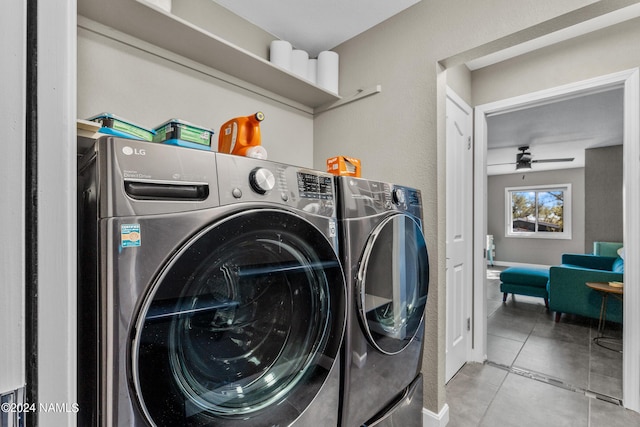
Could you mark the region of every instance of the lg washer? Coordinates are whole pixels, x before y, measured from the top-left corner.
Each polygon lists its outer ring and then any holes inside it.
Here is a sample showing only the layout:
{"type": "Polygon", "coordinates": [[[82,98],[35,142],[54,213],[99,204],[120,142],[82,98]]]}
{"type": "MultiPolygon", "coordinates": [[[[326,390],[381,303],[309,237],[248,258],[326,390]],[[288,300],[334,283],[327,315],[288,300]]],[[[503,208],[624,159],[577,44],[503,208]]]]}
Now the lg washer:
{"type": "Polygon", "coordinates": [[[337,254],[337,227],[333,176],[282,164],[177,147],[109,137],[100,139],[79,165],[78,393],[80,408],[78,424],[102,426],[313,426],[321,419],[329,426],[337,425],[340,381],[339,351],[346,319],[346,295],[343,272],[337,254]]]}
{"type": "Polygon", "coordinates": [[[420,190],[388,183],[349,177],[340,177],[337,182],[339,191],[339,215],[343,260],[348,292],[348,317],[344,348],[343,392],[341,404],[341,427],[386,426],[422,427],[422,342],[429,278],[428,252],[422,229],[422,203],[420,190]]]}

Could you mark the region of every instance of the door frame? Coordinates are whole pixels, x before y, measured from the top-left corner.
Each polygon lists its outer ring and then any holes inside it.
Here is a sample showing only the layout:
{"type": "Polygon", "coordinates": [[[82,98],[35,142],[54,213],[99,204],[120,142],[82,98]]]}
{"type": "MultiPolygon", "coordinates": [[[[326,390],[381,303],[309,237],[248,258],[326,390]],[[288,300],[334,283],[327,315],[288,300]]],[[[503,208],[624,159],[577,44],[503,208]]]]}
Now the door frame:
{"type": "Polygon", "coordinates": [[[28,353],[25,349],[25,314],[26,264],[25,260],[26,206],[25,178],[26,172],[26,117],[27,105],[26,88],[27,54],[26,50],[27,38],[27,11],[24,1],[12,0],[5,3],[4,13],[0,14],[0,25],[7,36],[0,38],[0,52],[3,57],[11,58],[3,68],[3,77],[0,81],[0,123],[4,129],[5,141],[0,147],[0,165],[3,183],[0,194],[6,207],[0,210],[0,236],[3,242],[12,242],[6,246],[0,259],[0,269],[3,273],[3,294],[0,300],[0,323],[6,326],[0,331],[0,340],[5,348],[0,353],[0,395],[23,388],[27,381],[25,357],[28,353]]]}
{"type": "MultiPolygon", "coordinates": [[[[625,282],[640,283],[640,224],[632,219],[640,217],[640,68],[627,70],[477,106],[475,110],[474,194],[479,195],[487,194],[487,116],[545,104],[550,102],[619,87],[624,88],[623,173],[623,236],[625,244],[625,258],[631,261],[625,263],[625,282]]],[[[487,357],[486,277],[485,244],[487,229],[487,197],[475,197],[474,202],[474,249],[473,340],[475,344],[470,355],[471,360],[482,363],[487,357]]],[[[623,362],[623,401],[625,408],[640,412],[640,309],[640,288],[632,286],[625,290],[624,305],[623,362]]]]}
{"type": "MultiPolygon", "coordinates": [[[[67,0],[56,2],[37,0],[37,195],[37,210],[40,214],[37,223],[37,277],[34,283],[37,288],[37,354],[28,356],[37,361],[36,376],[38,402],[77,402],[77,340],[76,334],[77,314],[76,299],[77,243],[76,192],[77,180],[76,173],[77,151],[76,147],[77,89],[77,0],[67,0]]],[[[76,413],[70,412],[38,412],[36,422],[39,427],[63,425],[73,427],[77,424],[76,413]]]]}

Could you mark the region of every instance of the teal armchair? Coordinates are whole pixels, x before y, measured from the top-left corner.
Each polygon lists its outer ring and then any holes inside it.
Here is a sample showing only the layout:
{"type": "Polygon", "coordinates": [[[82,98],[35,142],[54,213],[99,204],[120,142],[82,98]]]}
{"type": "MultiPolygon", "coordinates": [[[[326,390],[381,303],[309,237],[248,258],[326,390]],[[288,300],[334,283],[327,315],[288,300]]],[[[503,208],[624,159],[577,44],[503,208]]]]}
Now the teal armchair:
{"type": "MultiPolygon", "coordinates": [[[[548,291],[549,297],[549,309],[556,312],[556,322],[559,321],[562,313],[569,313],[599,319],[602,297],[601,293],[586,287],[585,282],[600,282],[623,281],[624,265],[623,259],[619,257],[612,257],[584,254],[562,254],[562,265],[551,267],[549,273],[548,291]]],[[[609,297],[607,307],[606,320],[621,323],[623,318],[622,307],[622,302],[616,298],[609,297]]]]}
{"type": "Polygon", "coordinates": [[[619,242],[607,242],[597,241],[593,243],[593,254],[595,255],[611,257],[617,257],[617,251],[623,247],[623,243],[619,242]]]}

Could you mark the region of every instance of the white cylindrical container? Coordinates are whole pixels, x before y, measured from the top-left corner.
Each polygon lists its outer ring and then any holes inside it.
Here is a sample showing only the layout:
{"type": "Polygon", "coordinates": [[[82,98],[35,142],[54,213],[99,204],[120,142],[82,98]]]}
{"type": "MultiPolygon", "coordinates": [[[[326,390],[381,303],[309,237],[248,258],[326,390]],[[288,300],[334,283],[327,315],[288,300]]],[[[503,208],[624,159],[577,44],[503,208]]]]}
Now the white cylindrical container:
{"type": "Polygon", "coordinates": [[[328,51],[323,51],[318,55],[317,72],[317,85],[327,90],[338,94],[339,84],[339,57],[336,52],[328,51]]]}
{"type": "Polygon", "coordinates": [[[271,63],[287,70],[291,72],[292,62],[292,46],[289,42],[282,40],[273,40],[270,45],[270,61],[271,63]]]}
{"type": "Polygon", "coordinates": [[[267,151],[264,147],[260,145],[261,146],[253,146],[249,148],[246,152],[245,156],[248,157],[258,159],[267,160],[268,155],[267,151]]]}
{"type": "Polygon", "coordinates": [[[308,63],[308,54],[305,50],[293,49],[292,54],[292,64],[291,71],[298,76],[307,79],[308,63]]]}
{"type": "Polygon", "coordinates": [[[317,80],[317,59],[309,59],[308,62],[307,75],[307,79],[314,84],[316,84],[317,80]]]}

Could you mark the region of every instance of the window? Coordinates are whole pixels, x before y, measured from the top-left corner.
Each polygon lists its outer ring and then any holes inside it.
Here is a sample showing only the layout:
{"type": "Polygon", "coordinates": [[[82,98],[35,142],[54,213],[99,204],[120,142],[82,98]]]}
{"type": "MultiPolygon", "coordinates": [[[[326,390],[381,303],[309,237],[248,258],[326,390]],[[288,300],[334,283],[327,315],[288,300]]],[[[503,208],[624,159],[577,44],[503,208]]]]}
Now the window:
{"type": "Polygon", "coordinates": [[[558,239],[571,239],[571,183],[552,186],[520,187],[505,188],[506,202],[506,236],[511,237],[543,238],[558,239]]]}

